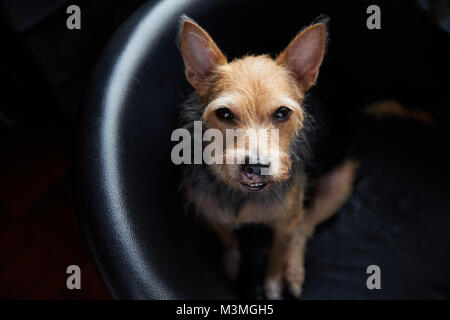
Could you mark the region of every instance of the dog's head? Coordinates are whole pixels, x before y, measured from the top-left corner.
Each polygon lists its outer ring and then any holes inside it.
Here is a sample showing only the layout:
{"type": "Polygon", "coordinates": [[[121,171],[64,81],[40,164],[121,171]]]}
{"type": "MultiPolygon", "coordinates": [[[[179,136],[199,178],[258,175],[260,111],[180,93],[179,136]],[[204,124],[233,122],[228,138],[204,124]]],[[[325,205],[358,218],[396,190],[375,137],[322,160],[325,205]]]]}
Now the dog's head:
{"type": "Polygon", "coordinates": [[[317,23],[302,30],[290,43],[283,52],[274,59],[266,55],[258,56],[248,56],[229,62],[207,32],[191,20],[183,18],[180,36],[180,46],[185,65],[185,73],[188,81],[196,90],[204,107],[201,119],[204,128],[221,130],[223,139],[222,143],[223,151],[219,154],[222,160],[210,165],[213,172],[231,186],[247,191],[259,191],[272,184],[279,184],[290,177],[292,162],[290,149],[294,140],[303,127],[304,115],[302,103],[307,90],[315,83],[324,54],[326,38],[326,26],[324,22],[317,23]]]}

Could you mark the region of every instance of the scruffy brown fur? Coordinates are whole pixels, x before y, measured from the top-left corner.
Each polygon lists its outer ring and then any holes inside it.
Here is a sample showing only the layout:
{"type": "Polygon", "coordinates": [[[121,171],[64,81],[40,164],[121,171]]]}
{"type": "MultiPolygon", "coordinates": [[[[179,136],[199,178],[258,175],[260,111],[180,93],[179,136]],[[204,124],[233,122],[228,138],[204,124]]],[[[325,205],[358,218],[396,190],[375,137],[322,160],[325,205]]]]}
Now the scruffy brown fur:
{"type": "Polygon", "coordinates": [[[416,120],[425,123],[434,127],[438,126],[437,122],[431,114],[422,110],[417,109],[413,110],[410,110],[406,108],[396,100],[382,100],[371,104],[365,107],[363,111],[368,115],[372,115],[378,118],[389,117],[403,118],[416,120]]]}
{"type": "MultiPolygon", "coordinates": [[[[230,278],[234,279],[239,269],[239,249],[233,230],[246,223],[262,223],[274,228],[274,238],[269,257],[264,286],[266,297],[272,299],[281,298],[283,278],[287,281],[288,288],[293,295],[300,296],[304,277],[304,250],[306,242],[316,226],[338,210],[350,193],[357,165],[354,161],[348,160],[315,182],[317,191],[308,210],[304,209],[304,197],[308,176],[301,164],[308,155],[308,143],[304,134],[309,128],[309,116],[302,106],[306,92],[315,83],[324,54],[327,34],[325,21],[321,21],[302,30],[275,60],[266,55],[245,57],[229,62],[206,31],[190,19],[183,17],[180,36],[180,47],[185,64],[187,80],[197,91],[183,108],[183,119],[187,128],[192,128],[193,121],[201,120],[204,128],[217,128],[225,135],[226,129],[275,128],[279,130],[279,151],[280,168],[267,178],[267,186],[255,192],[243,187],[242,179],[246,177],[242,170],[242,165],[230,164],[192,165],[186,169],[184,191],[189,201],[221,239],[225,249],[224,266],[230,278]],[[274,121],[274,115],[281,106],[290,109],[290,116],[282,121],[274,121]],[[216,110],[226,107],[234,116],[233,121],[225,121],[217,115],[216,110]]],[[[224,160],[235,151],[233,147],[223,153],[224,160]]],[[[256,178],[250,173],[251,179],[256,178]]]]}

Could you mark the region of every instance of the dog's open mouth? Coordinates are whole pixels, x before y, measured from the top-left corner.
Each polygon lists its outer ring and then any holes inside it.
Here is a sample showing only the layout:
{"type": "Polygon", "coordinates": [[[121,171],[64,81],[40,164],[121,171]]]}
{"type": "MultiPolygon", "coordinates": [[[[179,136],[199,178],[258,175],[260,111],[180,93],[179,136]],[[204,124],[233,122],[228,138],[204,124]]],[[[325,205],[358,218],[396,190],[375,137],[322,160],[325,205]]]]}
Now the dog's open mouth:
{"type": "Polygon", "coordinates": [[[250,191],[259,191],[265,188],[268,184],[268,182],[260,182],[248,183],[240,182],[242,186],[246,189],[250,191]]]}

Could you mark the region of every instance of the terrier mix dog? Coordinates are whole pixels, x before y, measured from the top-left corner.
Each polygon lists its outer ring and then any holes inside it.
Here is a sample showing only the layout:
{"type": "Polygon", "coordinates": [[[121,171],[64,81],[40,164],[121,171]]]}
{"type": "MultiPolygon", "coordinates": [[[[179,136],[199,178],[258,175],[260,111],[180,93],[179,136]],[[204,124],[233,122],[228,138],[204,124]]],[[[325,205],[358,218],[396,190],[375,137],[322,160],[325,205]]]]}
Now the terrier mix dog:
{"type": "Polygon", "coordinates": [[[270,299],[281,298],[284,279],[290,292],[296,297],[300,296],[304,279],[304,258],[305,244],[317,225],[331,216],[341,207],[350,194],[357,166],[355,161],[347,159],[315,181],[310,181],[305,163],[313,151],[308,140],[312,118],[302,104],[308,90],[315,84],[326,48],[327,32],[325,19],[303,29],[274,60],[269,55],[248,56],[229,62],[209,34],[192,20],[183,17],[181,24],[180,45],[185,67],[185,76],[196,91],[183,107],[182,118],[186,128],[193,130],[193,121],[202,121],[202,127],[219,129],[226,136],[226,129],[276,129],[279,134],[279,142],[276,153],[269,150],[238,150],[236,143],[227,143],[223,153],[224,163],[192,165],[186,167],[184,189],[188,200],[220,238],[225,249],[224,268],[231,279],[236,278],[239,268],[240,255],[238,244],[233,231],[244,224],[261,223],[273,227],[273,243],[269,255],[264,287],[266,297],[270,299]],[[305,193],[309,184],[315,184],[315,193],[307,208],[304,207],[305,193]],[[229,164],[226,158],[237,155],[241,157],[241,164],[229,164]],[[252,163],[248,162],[249,155],[257,160],[252,163]],[[262,174],[262,169],[267,169],[268,174],[262,174]],[[274,163],[279,164],[271,171],[274,163]]]}

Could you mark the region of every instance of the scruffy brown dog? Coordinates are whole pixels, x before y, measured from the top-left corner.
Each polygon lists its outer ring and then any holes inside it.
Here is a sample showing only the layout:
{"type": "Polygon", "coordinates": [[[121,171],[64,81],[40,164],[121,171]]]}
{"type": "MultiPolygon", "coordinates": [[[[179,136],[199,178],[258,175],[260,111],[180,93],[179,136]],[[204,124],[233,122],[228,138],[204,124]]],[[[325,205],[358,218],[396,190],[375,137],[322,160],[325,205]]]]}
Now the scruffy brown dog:
{"type": "Polygon", "coordinates": [[[207,32],[190,19],[183,17],[180,34],[180,44],[187,80],[195,89],[195,93],[183,107],[182,117],[186,128],[193,130],[193,121],[202,121],[203,129],[215,128],[220,130],[225,138],[227,129],[277,129],[279,133],[279,143],[276,153],[271,153],[266,150],[257,150],[257,161],[253,163],[248,162],[249,150],[237,150],[237,143],[227,144],[223,153],[224,163],[193,165],[186,166],[186,175],[183,189],[189,201],[221,239],[225,249],[224,266],[229,278],[234,279],[238,273],[240,257],[238,243],[232,231],[244,224],[263,223],[274,229],[273,245],[270,252],[264,286],[265,296],[270,299],[281,298],[284,279],[293,296],[300,296],[304,279],[304,253],[306,241],[318,224],[328,218],[340,208],[350,194],[357,166],[356,162],[348,159],[315,181],[308,181],[308,175],[303,164],[310,152],[307,130],[314,130],[311,125],[312,119],[302,105],[306,92],[315,84],[325,51],[327,32],[325,20],[304,28],[275,59],[266,55],[245,57],[229,62],[207,32]],[[307,209],[303,206],[307,183],[315,185],[315,194],[307,209]],[[244,162],[228,164],[226,160],[231,156],[240,156],[244,162]],[[263,175],[261,169],[267,169],[271,173],[263,175]],[[277,169],[271,169],[276,161],[277,169]]]}

